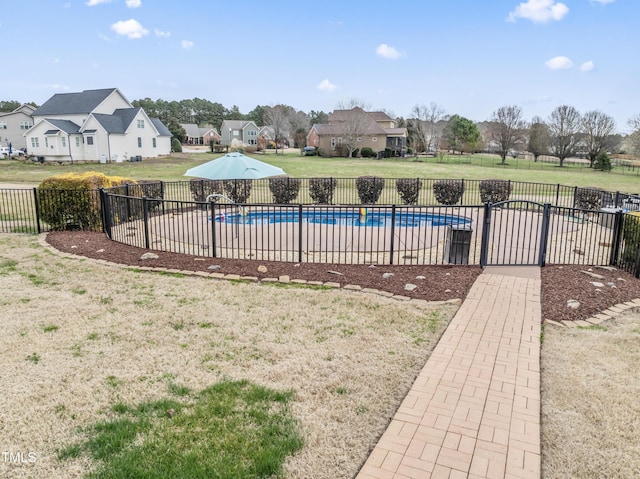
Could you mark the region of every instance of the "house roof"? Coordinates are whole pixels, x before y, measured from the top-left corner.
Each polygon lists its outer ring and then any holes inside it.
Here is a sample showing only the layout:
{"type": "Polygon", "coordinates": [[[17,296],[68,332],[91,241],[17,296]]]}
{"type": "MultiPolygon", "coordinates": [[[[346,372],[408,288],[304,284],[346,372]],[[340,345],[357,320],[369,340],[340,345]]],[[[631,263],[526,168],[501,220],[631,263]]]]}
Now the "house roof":
{"type": "Polygon", "coordinates": [[[68,114],[87,114],[91,112],[116,90],[116,88],[109,89],[87,90],[80,92],[73,93],[55,94],[41,106],[33,112],[33,116],[61,115],[68,114]]]}
{"type": "Polygon", "coordinates": [[[257,128],[257,127],[253,121],[249,120],[250,121],[244,120],[225,120],[224,119],[223,124],[226,128],[237,129],[244,129],[246,126],[251,125],[257,128]]]}
{"type": "Polygon", "coordinates": [[[0,117],[4,116],[11,115],[18,113],[22,113],[26,115],[31,115],[36,109],[37,108],[29,104],[23,104],[18,107],[10,112],[0,112],[0,117]]]}
{"type": "Polygon", "coordinates": [[[128,108],[126,109],[116,109],[112,115],[104,114],[93,114],[94,117],[108,133],[120,134],[124,134],[141,109],[142,108],[128,108]]]}
{"type": "Polygon", "coordinates": [[[183,127],[188,137],[195,138],[199,137],[200,135],[199,129],[197,125],[192,123],[181,123],[180,125],[183,127]]]}
{"type": "Polygon", "coordinates": [[[157,130],[160,136],[167,136],[171,138],[172,134],[169,129],[165,126],[159,118],[149,118],[157,130]]]}
{"type": "Polygon", "coordinates": [[[73,122],[68,120],[52,119],[46,119],[45,121],[54,126],[59,130],[63,131],[68,134],[79,133],[80,127],[73,122]]]}

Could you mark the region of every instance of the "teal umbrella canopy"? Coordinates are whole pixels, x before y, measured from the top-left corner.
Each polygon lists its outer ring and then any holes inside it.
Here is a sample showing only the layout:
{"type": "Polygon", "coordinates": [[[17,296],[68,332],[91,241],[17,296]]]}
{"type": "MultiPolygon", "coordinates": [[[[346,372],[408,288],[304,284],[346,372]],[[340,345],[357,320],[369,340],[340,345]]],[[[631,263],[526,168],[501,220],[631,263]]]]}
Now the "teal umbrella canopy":
{"type": "Polygon", "coordinates": [[[280,168],[247,156],[237,152],[231,152],[219,158],[187,170],[184,176],[198,177],[215,180],[220,179],[256,179],[287,174],[280,168]]]}

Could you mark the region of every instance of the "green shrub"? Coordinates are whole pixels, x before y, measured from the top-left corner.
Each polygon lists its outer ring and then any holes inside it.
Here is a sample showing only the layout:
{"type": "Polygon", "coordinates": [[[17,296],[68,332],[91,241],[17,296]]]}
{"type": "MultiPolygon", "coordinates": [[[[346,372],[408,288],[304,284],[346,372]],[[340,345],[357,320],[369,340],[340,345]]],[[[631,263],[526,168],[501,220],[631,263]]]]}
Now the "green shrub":
{"type": "Polygon", "coordinates": [[[623,243],[620,257],[621,261],[620,266],[626,269],[634,267],[638,261],[638,256],[640,253],[640,213],[635,212],[635,213],[624,214],[623,233],[623,243]]]}
{"type": "MultiPolygon", "coordinates": [[[[137,185],[141,190],[141,196],[155,199],[160,200],[164,199],[164,182],[157,180],[140,180],[137,185]]],[[[147,203],[149,210],[156,210],[162,205],[162,201],[149,200],[147,203]]]]}
{"type": "Polygon", "coordinates": [[[336,180],[333,178],[311,178],[309,181],[309,193],[315,204],[331,204],[336,186],[336,180]]]}
{"type": "Polygon", "coordinates": [[[351,153],[351,155],[353,158],[357,158],[360,152],[360,150],[361,149],[357,148],[351,153]]]}
{"type": "Polygon", "coordinates": [[[396,180],[396,187],[399,194],[404,204],[412,205],[417,203],[420,191],[422,187],[422,181],[418,178],[401,178],[396,180]]]}
{"type": "Polygon", "coordinates": [[[171,141],[171,148],[173,152],[182,152],[182,146],[180,142],[177,138],[173,138],[171,141]]]}
{"type": "Polygon", "coordinates": [[[204,202],[209,195],[216,194],[222,194],[224,190],[224,186],[222,180],[214,180],[195,178],[190,180],[190,190],[193,196],[194,201],[200,202],[204,202]]]}
{"type": "Polygon", "coordinates": [[[446,205],[454,205],[461,201],[464,191],[464,182],[461,180],[438,180],[433,183],[433,189],[436,200],[441,204],[446,205]]]}
{"type": "Polygon", "coordinates": [[[602,171],[612,171],[612,166],[610,157],[605,153],[600,153],[596,158],[594,164],[594,169],[602,171]]]}
{"type": "Polygon", "coordinates": [[[387,158],[391,158],[393,152],[391,148],[385,148],[384,153],[384,157],[387,158]]]}
{"type": "Polygon", "coordinates": [[[300,181],[298,178],[286,177],[273,177],[269,179],[269,188],[273,197],[274,203],[279,204],[288,204],[296,198],[298,194],[300,186],[300,181]]]}
{"type": "Polygon", "coordinates": [[[377,154],[372,148],[368,147],[363,147],[360,152],[361,156],[364,158],[373,158],[377,157],[377,154]]]}
{"type": "Polygon", "coordinates": [[[53,230],[99,230],[102,226],[100,188],[108,188],[127,183],[137,185],[135,180],[119,177],[109,177],[99,172],[87,172],[82,174],[70,173],[50,177],[43,180],[37,188],[38,210],[41,218],[53,230]]]}
{"type": "Polygon", "coordinates": [[[511,186],[509,180],[483,180],[479,183],[481,203],[496,203],[508,200],[511,192],[511,186]]]}
{"type": "Polygon", "coordinates": [[[230,198],[234,203],[246,203],[250,195],[251,190],[252,186],[252,179],[233,179],[231,180],[223,180],[224,190],[224,194],[230,198]]]}
{"type": "Polygon", "coordinates": [[[361,204],[374,204],[377,202],[384,187],[385,179],[375,176],[361,176],[356,179],[356,187],[361,204]]]}
{"type": "Polygon", "coordinates": [[[575,193],[574,203],[574,207],[577,208],[592,210],[598,210],[602,205],[602,197],[604,192],[602,190],[595,188],[576,188],[575,193]]]}

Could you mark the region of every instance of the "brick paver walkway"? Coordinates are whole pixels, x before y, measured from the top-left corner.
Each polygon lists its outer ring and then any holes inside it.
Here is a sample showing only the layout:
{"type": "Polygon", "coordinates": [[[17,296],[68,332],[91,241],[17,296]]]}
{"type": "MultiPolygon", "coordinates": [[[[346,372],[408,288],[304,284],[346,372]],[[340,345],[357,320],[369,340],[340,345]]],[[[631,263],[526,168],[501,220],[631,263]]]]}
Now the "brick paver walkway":
{"type": "Polygon", "coordinates": [[[540,475],[540,341],[541,325],[539,268],[508,267],[504,268],[487,268],[478,278],[381,438],[358,475],[357,479],[412,478],[489,478],[538,479],[540,475]]]}

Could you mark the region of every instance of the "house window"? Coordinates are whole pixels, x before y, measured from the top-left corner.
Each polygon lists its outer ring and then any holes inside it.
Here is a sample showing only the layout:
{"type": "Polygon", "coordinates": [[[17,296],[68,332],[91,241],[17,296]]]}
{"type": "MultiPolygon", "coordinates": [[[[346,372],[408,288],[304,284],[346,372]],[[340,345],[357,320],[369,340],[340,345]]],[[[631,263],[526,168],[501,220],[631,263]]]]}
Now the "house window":
{"type": "Polygon", "coordinates": [[[140,129],[144,128],[144,120],[139,119],[138,121],[137,119],[137,128],[142,128],[140,129]]]}
{"type": "Polygon", "coordinates": [[[94,140],[92,136],[88,136],[87,139],[87,145],[92,145],[94,144],[94,140]]]}
{"type": "Polygon", "coordinates": [[[20,129],[23,130],[27,130],[32,127],[32,123],[28,121],[24,121],[20,122],[20,129]]]}
{"type": "Polygon", "coordinates": [[[357,141],[360,142],[362,142],[362,137],[357,137],[357,141]]]}
{"type": "Polygon", "coordinates": [[[0,122],[0,129],[5,129],[6,131],[7,127],[7,123],[3,121],[4,122],[0,122]]]}
{"type": "Polygon", "coordinates": [[[239,132],[238,130],[234,130],[233,132],[233,136],[239,136],[239,132]]]}
{"type": "Polygon", "coordinates": [[[75,143],[77,148],[81,147],[80,146],[80,138],[81,137],[77,136],[75,138],[75,143]]]}
{"type": "Polygon", "coordinates": [[[378,141],[377,140],[377,137],[372,137],[371,141],[374,142],[378,141]]]}
{"type": "Polygon", "coordinates": [[[335,138],[331,138],[331,147],[334,148],[335,148],[336,144],[336,140],[335,138]]]}
{"type": "Polygon", "coordinates": [[[61,137],[61,139],[62,147],[66,147],[66,137],[62,136],[64,137],[61,137]]]}
{"type": "Polygon", "coordinates": [[[142,139],[141,137],[137,137],[137,140],[138,148],[142,148],[142,139]]]}
{"type": "Polygon", "coordinates": [[[31,137],[31,146],[34,148],[38,148],[39,146],[39,138],[37,137],[31,137]]]}
{"type": "Polygon", "coordinates": [[[49,146],[48,142],[48,138],[46,136],[45,139],[45,147],[48,147],[49,146]]]}
{"type": "Polygon", "coordinates": [[[156,148],[157,144],[156,142],[156,138],[152,138],[152,144],[153,148],[156,148]]]}
{"type": "Polygon", "coordinates": [[[339,137],[338,140],[338,144],[341,145],[342,145],[343,141],[342,137],[339,137]]]}

